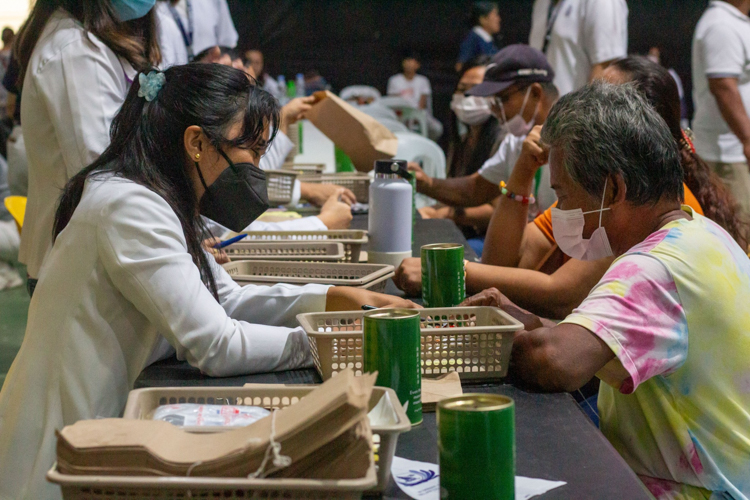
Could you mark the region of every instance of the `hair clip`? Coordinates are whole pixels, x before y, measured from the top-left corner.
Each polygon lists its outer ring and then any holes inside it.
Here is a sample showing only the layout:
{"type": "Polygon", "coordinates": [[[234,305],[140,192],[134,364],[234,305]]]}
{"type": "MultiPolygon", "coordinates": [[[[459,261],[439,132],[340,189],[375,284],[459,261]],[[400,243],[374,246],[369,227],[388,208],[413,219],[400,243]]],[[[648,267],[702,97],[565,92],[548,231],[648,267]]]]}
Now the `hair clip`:
{"type": "Polygon", "coordinates": [[[165,83],[166,79],[163,72],[152,71],[147,74],[143,73],[139,73],[139,81],[140,87],[138,91],[138,97],[144,97],[149,102],[154,100],[165,83]]]}

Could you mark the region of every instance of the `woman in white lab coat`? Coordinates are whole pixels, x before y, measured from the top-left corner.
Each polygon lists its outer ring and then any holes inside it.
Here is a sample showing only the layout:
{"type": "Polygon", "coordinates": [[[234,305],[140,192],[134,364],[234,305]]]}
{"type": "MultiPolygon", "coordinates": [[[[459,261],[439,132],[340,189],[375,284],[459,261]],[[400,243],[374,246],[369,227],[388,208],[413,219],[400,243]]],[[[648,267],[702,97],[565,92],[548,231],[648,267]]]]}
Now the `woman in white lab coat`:
{"type": "Polygon", "coordinates": [[[296,324],[295,314],[329,309],[359,309],[364,303],[379,306],[414,306],[405,300],[350,287],[272,285],[238,287],[201,247],[202,214],[234,230],[245,227],[267,207],[264,173],[255,165],[275,133],[268,125],[278,123],[278,101],[251,82],[243,71],[219,65],[193,64],[173,67],[163,73],[140,74],[113,123],[111,144],[96,161],[73,177],[64,190],[56,216],[54,245],[42,268],[36,292],[32,298],[24,342],[0,393],[0,498],[59,499],[59,489],[43,480],[55,457],[55,430],[78,420],[121,415],[130,389],[162,335],[176,350],[179,356],[213,377],[312,366],[306,335],[296,324]]]}
{"type": "Polygon", "coordinates": [[[21,241],[20,260],[24,263],[31,278],[38,278],[41,265],[50,247],[55,208],[61,191],[68,179],[95,160],[108,145],[110,123],[123,102],[135,72],[158,64],[160,56],[152,8],[154,0],[37,0],[27,22],[19,33],[17,53],[21,69],[22,92],[21,109],[29,172],[28,201],[21,241]]]}

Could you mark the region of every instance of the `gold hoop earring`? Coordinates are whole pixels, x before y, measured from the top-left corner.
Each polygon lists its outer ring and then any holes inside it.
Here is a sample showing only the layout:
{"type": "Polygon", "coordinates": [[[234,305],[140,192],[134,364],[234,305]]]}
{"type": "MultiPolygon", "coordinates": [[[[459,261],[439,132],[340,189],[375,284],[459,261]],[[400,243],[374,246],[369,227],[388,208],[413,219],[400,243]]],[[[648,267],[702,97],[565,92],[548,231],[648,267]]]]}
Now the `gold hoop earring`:
{"type": "Polygon", "coordinates": [[[195,154],[195,159],[196,161],[200,160],[200,154],[198,153],[195,154]]]}

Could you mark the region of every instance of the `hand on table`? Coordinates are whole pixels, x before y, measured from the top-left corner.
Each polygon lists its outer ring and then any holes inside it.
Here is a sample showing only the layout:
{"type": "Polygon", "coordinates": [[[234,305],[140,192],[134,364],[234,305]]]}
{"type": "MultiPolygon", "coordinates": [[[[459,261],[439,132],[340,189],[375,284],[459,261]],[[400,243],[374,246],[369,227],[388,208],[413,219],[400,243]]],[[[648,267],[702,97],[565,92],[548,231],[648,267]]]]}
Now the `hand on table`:
{"type": "Polygon", "coordinates": [[[229,258],[225,251],[221,249],[214,248],[214,246],[222,241],[217,238],[213,237],[204,240],[202,244],[205,249],[212,255],[217,263],[221,265],[230,262],[229,258]]]}
{"type": "Polygon", "coordinates": [[[408,162],[407,165],[408,170],[413,173],[416,177],[417,191],[421,193],[427,188],[432,187],[432,178],[427,175],[419,165],[418,163],[414,162],[408,162]]]}
{"type": "Polygon", "coordinates": [[[454,207],[442,206],[428,206],[418,209],[418,211],[423,219],[452,219],[455,212],[454,207]]]}
{"type": "Polygon", "coordinates": [[[524,324],[524,329],[530,331],[544,326],[539,317],[517,306],[509,299],[497,289],[493,287],[485,290],[473,296],[469,297],[458,306],[463,307],[488,306],[501,309],[520,322],[524,324]]]}
{"type": "Polygon", "coordinates": [[[329,230],[348,229],[353,218],[350,205],[346,202],[339,200],[344,198],[345,188],[337,188],[323,205],[321,211],[318,217],[326,226],[329,230]]]}
{"type": "Polygon", "coordinates": [[[398,297],[374,292],[364,289],[349,287],[343,287],[333,287],[328,290],[326,304],[326,311],[346,311],[361,310],[362,305],[368,305],[380,308],[408,308],[413,309],[421,307],[408,300],[398,297]]]}
{"type": "Polygon", "coordinates": [[[338,193],[341,200],[349,205],[351,205],[357,202],[356,197],[352,191],[346,188],[333,184],[328,184],[310,183],[300,182],[301,194],[301,198],[306,200],[316,206],[321,207],[333,196],[338,193]]]}
{"type": "Polygon", "coordinates": [[[420,296],[422,288],[421,258],[407,258],[402,261],[401,265],[397,269],[393,281],[399,289],[405,292],[407,296],[420,296]]]}

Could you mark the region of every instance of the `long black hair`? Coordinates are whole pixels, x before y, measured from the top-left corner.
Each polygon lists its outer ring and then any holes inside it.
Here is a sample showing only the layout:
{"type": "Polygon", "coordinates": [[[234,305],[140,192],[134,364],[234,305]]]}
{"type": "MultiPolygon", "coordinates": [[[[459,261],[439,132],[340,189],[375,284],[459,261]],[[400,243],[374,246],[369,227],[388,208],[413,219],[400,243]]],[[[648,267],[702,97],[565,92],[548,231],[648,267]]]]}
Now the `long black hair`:
{"type": "Polygon", "coordinates": [[[741,210],[737,202],[718,176],[693,149],[681,126],[681,106],[677,84],[666,68],[643,56],[631,56],[613,62],[613,66],[627,76],[646,97],[666,122],[674,139],[678,143],[680,150],[680,159],[684,172],[684,182],[695,196],[706,216],[724,228],[743,248],[747,248],[748,227],[747,222],[740,217],[741,210]]]}
{"type": "Polygon", "coordinates": [[[207,257],[201,246],[203,237],[208,232],[198,212],[198,201],[187,168],[195,168],[185,149],[184,132],[189,126],[198,125],[215,148],[238,147],[253,149],[266,147],[277,133],[279,119],[279,105],[275,98],[261,88],[242,71],[222,65],[193,63],[188,65],[171,67],[164,72],[166,82],[151,103],[138,96],[140,78],[136,78],[121,109],[113,120],[110,133],[111,143],[98,159],[69,180],[63,192],[56,215],[52,238],[56,238],[69,222],[81,198],[87,179],[94,175],[110,173],[145,186],[164,198],[180,220],[189,252],[200,271],[202,280],[217,299],[217,288],[207,257]],[[240,121],[244,126],[239,136],[231,140],[226,137],[227,130],[240,121]],[[268,141],[264,141],[263,132],[269,125],[272,129],[268,141]]]}
{"type": "MultiPolygon", "coordinates": [[[[447,177],[459,177],[471,175],[479,170],[486,160],[492,156],[494,148],[502,131],[499,121],[493,114],[481,127],[478,140],[470,154],[468,161],[464,161],[466,157],[466,137],[460,137],[458,120],[455,114],[451,109],[451,118],[449,122],[449,139],[447,159],[447,177]]],[[[479,55],[464,63],[458,76],[459,83],[466,72],[474,68],[488,65],[491,59],[486,55],[479,55]]]]}
{"type": "Polygon", "coordinates": [[[62,8],[83,25],[84,29],[97,37],[117,55],[124,58],[138,71],[142,71],[151,66],[156,66],[161,61],[161,57],[157,34],[155,8],[142,18],[124,22],[119,22],[111,0],[37,0],[28,18],[20,29],[14,47],[14,52],[20,64],[21,70],[17,85],[21,87],[27,67],[33,51],[49,19],[57,10],[62,8]]]}

